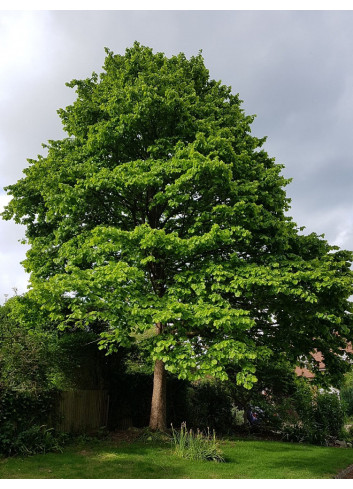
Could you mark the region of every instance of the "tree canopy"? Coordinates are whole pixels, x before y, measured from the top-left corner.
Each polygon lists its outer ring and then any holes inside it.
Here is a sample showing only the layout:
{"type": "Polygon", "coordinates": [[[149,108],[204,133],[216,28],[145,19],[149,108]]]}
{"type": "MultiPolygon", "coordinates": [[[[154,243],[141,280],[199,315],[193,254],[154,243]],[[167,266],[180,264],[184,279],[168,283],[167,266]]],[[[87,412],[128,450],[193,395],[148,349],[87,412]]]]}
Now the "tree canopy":
{"type": "Polygon", "coordinates": [[[235,366],[237,383],[248,388],[256,381],[255,367],[257,360],[284,353],[294,365],[300,358],[310,358],[310,352],[318,348],[323,354],[331,382],[347,369],[347,363],[338,355],[352,337],[351,305],[348,299],[352,292],[351,252],[339,250],[316,234],[304,235],[288,215],[289,201],[283,188],[289,183],[281,174],[282,167],[262,149],[265,140],[250,135],[253,116],[245,115],[238,95],[231,94],[231,88],[211,79],[201,54],[187,59],[184,54],[168,57],[136,42],[124,55],[115,55],[107,49],[102,73],[83,80],[74,80],[66,85],[76,89],[77,99],[72,105],[58,111],[68,137],[44,144],[47,154],[30,161],[23,178],[6,189],[12,198],[2,217],[26,224],[26,238],[30,246],[24,266],[31,275],[32,293],[59,327],[84,327],[98,322],[104,326],[100,345],[109,351],[138,342],[160,367],[187,379],[198,379],[209,375],[224,380],[230,363],[235,366]]]}

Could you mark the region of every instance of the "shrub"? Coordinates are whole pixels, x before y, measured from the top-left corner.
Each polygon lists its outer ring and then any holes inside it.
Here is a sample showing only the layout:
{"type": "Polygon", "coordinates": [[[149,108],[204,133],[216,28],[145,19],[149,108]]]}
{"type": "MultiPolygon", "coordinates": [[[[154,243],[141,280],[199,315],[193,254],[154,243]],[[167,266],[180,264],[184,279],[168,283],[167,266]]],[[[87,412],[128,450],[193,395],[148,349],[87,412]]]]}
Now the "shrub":
{"type": "Polygon", "coordinates": [[[339,397],[335,393],[323,392],[316,392],[308,387],[302,386],[294,396],[290,400],[292,407],[291,416],[283,416],[280,431],[285,440],[300,442],[307,442],[320,445],[328,445],[336,439],[343,437],[344,412],[339,397]]]}
{"type": "Polygon", "coordinates": [[[260,422],[253,429],[257,432],[263,432],[280,437],[284,440],[298,442],[305,442],[320,445],[330,445],[335,439],[344,439],[344,410],[338,394],[320,390],[304,379],[298,378],[294,382],[295,389],[288,395],[279,396],[271,395],[254,395],[251,401],[253,406],[259,406],[263,412],[260,422]]]}
{"type": "Polygon", "coordinates": [[[234,407],[226,385],[218,381],[208,380],[192,383],[188,390],[186,399],[187,407],[185,414],[185,418],[189,426],[197,427],[204,431],[209,428],[223,434],[227,434],[232,433],[236,424],[236,420],[234,414],[234,407]]]}
{"type": "Polygon", "coordinates": [[[344,409],[347,415],[349,416],[353,416],[353,387],[344,387],[341,391],[341,397],[344,404],[344,409]]]}
{"type": "Polygon", "coordinates": [[[314,415],[315,421],[320,430],[327,433],[328,436],[338,438],[340,437],[344,422],[344,412],[338,395],[325,392],[327,393],[321,393],[316,396],[316,402],[314,410],[314,415]]]}
{"type": "Polygon", "coordinates": [[[172,425],[172,442],[174,446],[175,453],[180,457],[193,460],[203,460],[219,462],[223,462],[225,461],[219,448],[214,430],[211,436],[209,429],[206,434],[198,430],[194,433],[191,429],[188,431],[184,422],[181,426],[180,431],[175,431],[172,425]]]}
{"type": "Polygon", "coordinates": [[[56,393],[55,391],[39,392],[38,393],[13,391],[8,389],[2,389],[0,392],[0,453],[6,455],[42,453],[53,450],[57,450],[61,447],[65,440],[65,435],[55,433],[55,431],[47,426],[48,421],[53,411],[56,393]]]}
{"type": "Polygon", "coordinates": [[[341,398],[343,403],[344,409],[347,416],[353,416],[353,372],[348,372],[350,373],[346,374],[344,383],[340,391],[341,398]]]}
{"type": "Polygon", "coordinates": [[[13,424],[10,422],[2,426],[0,437],[0,452],[7,456],[14,455],[25,455],[42,454],[51,451],[62,451],[62,448],[67,439],[67,435],[63,433],[57,433],[51,428],[49,428],[45,425],[34,425],[25,430],[18,432],[13,424]]]}

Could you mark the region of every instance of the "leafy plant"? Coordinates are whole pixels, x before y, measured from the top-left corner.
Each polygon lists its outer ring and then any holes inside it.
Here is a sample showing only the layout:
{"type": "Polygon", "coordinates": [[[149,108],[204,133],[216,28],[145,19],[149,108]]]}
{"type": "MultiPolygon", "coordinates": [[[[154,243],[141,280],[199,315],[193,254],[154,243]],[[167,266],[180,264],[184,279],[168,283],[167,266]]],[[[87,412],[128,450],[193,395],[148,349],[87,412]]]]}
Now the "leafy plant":
{"type": "Polygon", "coordinates": [[[282,434],[283,439],[298,442],[307,442],[320,445],[328,445],[336,439],[344,436],[343,428],[344,420],[344,412],[339,397],[335,393],[323,392],[319,392],[307,386],[301,385],[298,381],[298,393],[287,400],[286,404],[281,406],[281,412],[282,424],[279,430],[282,434]],[[290,411],[288,408],[289,404],[291,407],[290,411]]]}
{"type": "Polygon", "coordinates": [[[205,434],[198,429],[195,433],[192,429],[187,430],[186,424],[182,423],[180,431],[175,430],[172,424],[172,442],[176,454],[181,457],[193,460],[203,460],[219,462],[226,462],[218,446],[215,431],[211,434],[209,430],[205,434]]]}
{"type": "Polygon", "coordinates": [[[56,433],[54,429],[47,427],[48,419],[55,418],[54,408],[56,396],[56,391],[39,391],[41,392],[12,391],[8,389],[0,389],[0,453],[7,455],[22,454],[44,453],[47,451],[56,451],[60,449],[66,438],[65,434],[56,433]]]}
{"type": "Polygon", "coordinates": [[[353,416],[353,370],[345,375],[345,378],[340,390],[340,394],[343,404],[346,415],[349,417],[353,416]]]}
{"type": "Polygon", "coordinates": [[[281,175],[282,167],[262,149],[265,139],[250,135],[254,117],[245,114],[238,96],[231,93],[231,88],[211,79],[201,54],[188,59],[181,53],[170,58],[136,42],[122,55],[107,50],[103,73],[70,82],[68,86],[76,89],[77,97],[73,104],[59,111],[66,137],[46,144],[46,155],[30,161],[23,178],[6,189],[12,197],[2,216],[26,225],[26,240],[30,247],[24,264],[31,277],[31,298],[60,330],[76,327],[85,330],[98,322],[101,326],[99,346],[109,353],[138,344],[155,366],[150,428],[166,429],[166,371],[191,381],[211,377],[224,381],[230,364],[235,367],[235,382],[250,390],[257,380],[256,369],[259,360],[285,353],[292,362],[301,354],[309,359],[314,348],[319,348],[325,357],[326,373],[338,379],[348,369],[347,362],[337,355],[353,337],[349,297],[353,294],[352,253],[331,246],[317,234],[304,235],[287,214],[289,203],[284,187],[290,182],[281,175]]]}
{"type": "Polygon", "coordinates": [[[190,385],[186,393],[187,411],[182,419],[187,419],[188,424],[192,426],[196,426],[203,431],[208,429],[217,431],[217,433],[226,434],[231,433],[234,427],[235,422],[233,412],[233,407],[232,400],[229,394],[226,384],[221,382],[210,379],[206,379],[201,381],[195,382],[190,385]]]}
{"type": "Polygon", "coordinates": [[[68,438],[65,433],[56,433],[53,428],[49,428],[45,425],[34,425],[27,429],[19,432],[16,428],[13,423],[9,422],[1,427],[0,438],[0,453],[8,456],[11,455],[30,455],[42,453],[62,451],[64,445],[68,438]]]}

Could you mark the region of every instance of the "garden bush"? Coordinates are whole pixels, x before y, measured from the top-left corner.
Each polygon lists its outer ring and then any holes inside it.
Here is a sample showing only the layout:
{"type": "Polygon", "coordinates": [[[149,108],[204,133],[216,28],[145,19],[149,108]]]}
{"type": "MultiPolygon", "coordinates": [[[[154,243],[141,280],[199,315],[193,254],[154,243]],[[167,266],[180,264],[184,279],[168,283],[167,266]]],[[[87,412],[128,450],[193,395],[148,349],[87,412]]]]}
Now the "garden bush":
{"type": "Polygon", "coordinates": [[[208,428],[222,434],[229,434],[233,432],[236,424],[236,418],[234,414],[234,407],[231,396],[229,394],[226,385],[210,380],[206,380],[191,384],[187,392],[186,405],[186,414],[185,418],[189,426],[191,426],[195,429],[207,430],[208,428]]]}
{"type": "Polygon", "coordinates": [[[292,409],[286,416],[282,406],[282,425],[280,429],[284,439],[299,442],[307,442],[320,445],[328,445],[332,443],[337,439],[341,439],[344,435],[343,431],[344,419],[344,411],[339,397],[336,393],[326,392],[321,392],[298,382],[298,392],[287,401],[287,407],[290,402],[292,409]]]}
{"type": "Polygon", "coordinates": [[[353,417],[353,372],[349,372],[345,377],[345,380],[341,388],[340,393],[344,410],[346,415],[349,417],[353,417]]]}
{"type": "Polygon", "coordinates": [[[17,430],[13,423],[9,422],[1,427],[0,440],[0,453],[1,453],[7,456],[14,455],[24,455],[43,454],[50,451],[61,451],[68,438],[68,435],[64,433],[58,433],[53,428],[49,428],[45,425],[33,425],[27,429],[23,430],[17,430]]]}
{"type": "Polygon", "coordinates": [[[320,390],[301,377],[294,380],[295,387],[290,394],[278,396],[269,392],[265,395],[255,391],[251,400],[250,404],[260,408],[262,413],[260,422],[251,428],[251,431],[280,437],[284,440],[298,442],[305,442],[320,445],[330,445],[337,439],[343,439],[347,436],[344,432],[344,409],[339,397],[336,393],[320,390]]]}
{"type": "Polygon", "coordinates": [[[56,399],[56,391],[52,391],[36,393],[30,392],[20,392],[7,389],[2,389],[0,392],[0,453],[7,456],[18,454],[25,455],[23,454],[45,453],[46,451],[57,450],[61,447],[65,440],[65,435],[57,433],[52,429],[48,427],[48,421],[54,421],[55,416],[55,412],[54,408],[56,399]]]}

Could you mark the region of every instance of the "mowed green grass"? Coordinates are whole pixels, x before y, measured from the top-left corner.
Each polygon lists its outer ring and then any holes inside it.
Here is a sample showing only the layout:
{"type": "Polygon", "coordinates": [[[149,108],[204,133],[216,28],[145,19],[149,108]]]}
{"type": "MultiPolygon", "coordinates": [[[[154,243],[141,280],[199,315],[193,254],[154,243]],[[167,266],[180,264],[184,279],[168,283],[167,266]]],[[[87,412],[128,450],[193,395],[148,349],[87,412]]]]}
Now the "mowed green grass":
{"type": "Polygon", "coordinates": [[[174,479],[183,478],[200,479],[308,479],[331,478],[353,462],[353,449],[325,447],[268,441],[238,440],[221,442],[221,448],[227,460],[227,463],[203,462],[195,462],[179,458],[174,455],[169,444],[144,441],[131,443],[125,442],[98,441],[73,445],[65,449],[63,453],[51,453],[26,457],[13,457],[0,459],[0,478],[5,479],[54,479],[58,478],[69,479],[174,479]]]}

